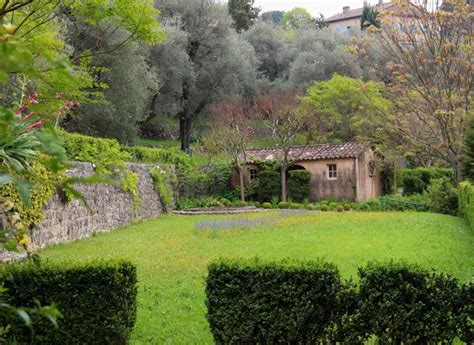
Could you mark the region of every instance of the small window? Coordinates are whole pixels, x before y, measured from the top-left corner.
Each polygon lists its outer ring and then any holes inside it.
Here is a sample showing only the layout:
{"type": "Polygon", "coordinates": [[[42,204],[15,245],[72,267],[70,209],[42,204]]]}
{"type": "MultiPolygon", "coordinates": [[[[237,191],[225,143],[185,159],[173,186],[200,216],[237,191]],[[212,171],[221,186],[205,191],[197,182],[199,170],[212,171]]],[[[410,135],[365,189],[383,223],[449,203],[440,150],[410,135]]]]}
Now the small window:
{"type": "Polygon", "coordinates": [[[346,34],[351,32],[351,26],[346,26],[345,31],[346,34]]]}
{"type": "Polygon", "coordinates": [[[335,164],[328,164],[328,177],[330,180],[334,180],[337,179],[337,165],[335,164]]]}
{"type": "Polygon", "coordinates": [[[340,26],[338,23],[336,26],[336,32],[339,32],[340,30],[340,26]]]}
{"type": "Polygon", "coordinates": [[[258,173],[257,169],[251,168],[250,170],[249,168],[250,179],[251,181],[257,178],[258,173]]]}

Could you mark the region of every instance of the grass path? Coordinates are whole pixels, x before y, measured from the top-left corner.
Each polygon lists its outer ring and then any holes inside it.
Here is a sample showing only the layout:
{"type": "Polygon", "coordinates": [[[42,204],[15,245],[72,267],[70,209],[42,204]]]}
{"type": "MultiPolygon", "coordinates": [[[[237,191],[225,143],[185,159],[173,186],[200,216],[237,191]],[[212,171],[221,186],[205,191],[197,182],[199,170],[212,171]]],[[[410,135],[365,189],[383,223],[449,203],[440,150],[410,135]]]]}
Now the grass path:
{"type": "Polygon", "coordinates": [[[40,255],[54,261],[86,261],[95,259],[126,258],[137,264],[139,277],[139,304],[137,324],[132,339],[132,344],[212,344],[212,339],[205,317],[204,284],[207,263],[218,257],[237,257],[248,258],[257,256],[267,259],[280,259],[288,257],[303,259],[311,259],[322,257],[338,265],[344,278],[356,277],[357,267],[371,260],[402,259],[457,276],[464,281],[474,279],[474,235],[461,218],[427,213],[306,213],[277,218],[270,224],[251,229],[205,230],[195,230],[195,223],[215,219],[229,219],[229,216],[209,217],[166,216],[67,245],[54,246],[43,251],[40,255]]]}

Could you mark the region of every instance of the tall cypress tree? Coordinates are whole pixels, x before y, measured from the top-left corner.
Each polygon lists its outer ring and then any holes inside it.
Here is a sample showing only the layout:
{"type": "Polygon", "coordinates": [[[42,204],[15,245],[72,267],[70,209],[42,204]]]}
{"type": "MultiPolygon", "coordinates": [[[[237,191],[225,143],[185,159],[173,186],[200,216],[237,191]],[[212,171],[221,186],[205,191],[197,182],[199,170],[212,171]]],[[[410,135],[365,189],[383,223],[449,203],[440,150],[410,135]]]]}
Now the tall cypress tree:
{"type": "Polygon", "coordinates": [[[474,182],[474,118],[470,122],[469,127],[467,131],[464,146],[462,159],[462,173],[464,178],[474,182]]]}

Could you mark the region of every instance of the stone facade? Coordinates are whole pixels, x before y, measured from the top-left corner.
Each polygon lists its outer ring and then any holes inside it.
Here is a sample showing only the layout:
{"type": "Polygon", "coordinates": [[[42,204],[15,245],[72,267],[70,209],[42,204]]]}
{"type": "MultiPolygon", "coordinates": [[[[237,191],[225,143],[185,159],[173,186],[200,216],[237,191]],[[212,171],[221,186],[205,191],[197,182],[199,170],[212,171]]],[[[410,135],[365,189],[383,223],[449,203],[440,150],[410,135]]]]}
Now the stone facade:
{"type": "MultiPolygon", "coordinates": [[[[295,159],[289,170],[302,169],[309,171],[311,175],[310,196],[311,201],[325,200],[329,199],[363,201],[381,196],[383,187],[380,169],[377,163],[381,159],[367,143],[343,143],[339,144],[324,144],[308,146],[302,155],[295,159]],[[330,167],[336,170],[336,176],[330,177],[330,167]]],[[[255,161],[273,160],[280,153],[274,148],[264,149],[249,149],[246,155],[255,157],[255,161]]],[[[248,185],[256,171],[258,172],[258,164],[250,160],[244,171],[244,182],[248,185]]],[[[236,188],[239,184],[238,173],[234,172],[232,178],[232,185],[236,188]]],[[[291,152],[301,152],[301,147],[295,146],[291,152]]]]}
{"type": "MultiPolygon", "coordinates": [[[[84,195],[88,208],[78,199],[66,204],[62,202],[59,195],[55,195],[44,210],[44,220],[32,231],[30,248],[35,250],[52,244],[61,243],[88,237],[97,232],[108,231],[118,227],[129,225],[134,221],[156,217],[166,211],[160,199],[159,193],[154,189],[153,180],[149,173],[151,166],[139,164],[129,164],[129,169],[139,175],[138,189],[140,193],[141,201],[139,207],[134,207],[132,199],[129,193],[124,191],[118,186],[111,184],[78,184],[74,187],[84,195]]],[[[94,174],[94,166],[90,163],[74,163],[73,167],[67,172],[70,177],[85,177],[94,174]]]]}

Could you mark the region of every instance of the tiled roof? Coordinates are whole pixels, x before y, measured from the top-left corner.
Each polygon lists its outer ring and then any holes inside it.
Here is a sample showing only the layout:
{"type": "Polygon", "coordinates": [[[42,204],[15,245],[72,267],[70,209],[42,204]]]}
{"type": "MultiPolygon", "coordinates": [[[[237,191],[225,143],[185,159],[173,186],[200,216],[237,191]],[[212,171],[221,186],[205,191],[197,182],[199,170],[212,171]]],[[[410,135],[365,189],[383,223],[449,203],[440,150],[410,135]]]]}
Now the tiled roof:
{"type": "MultiPolygon", "coordinates": [[[[349,10],[347,12],[343,13],[339,13],[324,20],[327,22],[335,22],[347,19],[360,17],[362,16],[363,8],[359,8],[355,9],[349,10]]],[[[382,7],[379,5],[376,6],[376,9],[380,11],[381,9],[385,10],[389,8],[394,4],[392,3],[385,3],[381,5],[382,7]]]]}
{"type": "MultiPolygon", "coordinates": [[[[347,158],[357,158],[368,147],[368,143],[363,143],[347,142],[349,143],[333,144],[325,144],[302,146],[293,146],[290,151],[290,156],[292,159],[297,161],[310,160],[340,159],[347,158]]],[[[271,148],[257,148],[246,150],[247,156],[247,161],[250,162],[275,159],[282,153],[281,149],[271,148]]]]}

